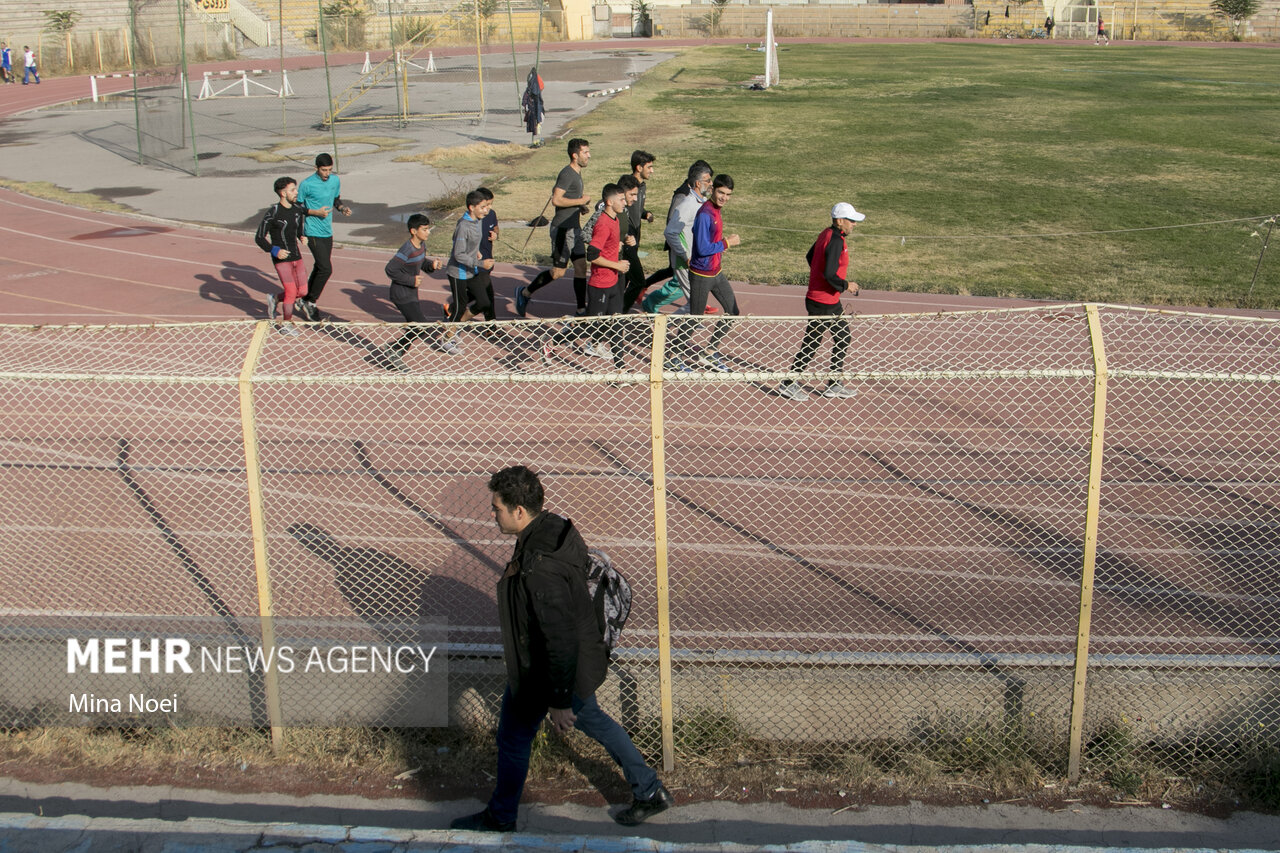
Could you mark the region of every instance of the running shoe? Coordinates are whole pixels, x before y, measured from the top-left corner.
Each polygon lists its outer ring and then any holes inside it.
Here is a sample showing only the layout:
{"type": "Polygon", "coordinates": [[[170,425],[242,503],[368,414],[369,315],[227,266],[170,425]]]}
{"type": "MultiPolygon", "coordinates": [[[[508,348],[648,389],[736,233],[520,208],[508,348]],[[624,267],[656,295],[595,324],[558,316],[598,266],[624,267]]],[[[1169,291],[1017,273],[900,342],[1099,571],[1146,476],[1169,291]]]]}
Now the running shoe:
{"type": "Polygon", "coordinates": [[[698,363],[709,368],[714,371],[727,373],[733,370],[724,361],[719,352],[715,351],[706,351],[698,358],[698,363]]]}
{"type": "Polygon", "coordinates": [[[821,396],[828,398],[849,399],[857,396],[856,390],[850,389],[838,382],[832,380],[821,393],[821,396]]]}
{"type": "Polygon", "coordinates": [[[515,305],[516,313],[521,317],[525,317],[530,298],[527,292],[526,286],[521,285],[515,290],[515,305]]]}
{"type": "Polygon", "coordinates": [[[380,363],[385,369],[394,370],[404,373],[410,372],[408,366],[404,361],[401,353],[388,344],[382,347],[379,352],[380,358],[380,363]]]}
{"type": "Polygon", "coordinates": [[[788,399],[795,401],[806,401],[809,397],[808,393],[796,383],[791,381],[784,381],[779,386],[777,392],[779,396],[788,399]]]}
{"type": "Polygon", "coordinates": [[[711,315],[715,314],[720,313],[721,309],[716,306],[708,305],[705,307],[704,314],[707,315],[711,315]]]}
{"type": "Polygon", "coordinates": [[[679,358],[671,357],[664,361],[663,369],[667,372],[686,373],[692,372],[692,369],[679,358]]]}
{"type": "Polygon", "coordinates": [[[580,347],[580,351],[585,355],[602,359],[612,359],[612,354],[609,348],[604,344],[599,344],[592,342],[586,342],[580,347]]]}
{"type": "Polygon", "coordinates": [[[275,315],[279,297],[275,294],[269,294],[267,297],[266,311],[268,320],[273,320],[275,315]]]}
{"type": "Polygon", "coordinates": [[[553,347],[549,338],[545,338],[540,344],[541,358],[543,364],[549,366],[553,363],[553,347]]]}
{"type": "Polygon", "coordinates": [[[456,342],[451,338],[438,341],[433,344],[433,348],[440,352],[447,354],[454,355],[460,354],[461,350],[456,342]]]}
{"type": "Polygon", "coordinates": [[[279,329],[280,333],[286,336],[293,337],[299,336],[300,332],[296,325],[291,322],[288,322],[280,324],[279,329]]]}

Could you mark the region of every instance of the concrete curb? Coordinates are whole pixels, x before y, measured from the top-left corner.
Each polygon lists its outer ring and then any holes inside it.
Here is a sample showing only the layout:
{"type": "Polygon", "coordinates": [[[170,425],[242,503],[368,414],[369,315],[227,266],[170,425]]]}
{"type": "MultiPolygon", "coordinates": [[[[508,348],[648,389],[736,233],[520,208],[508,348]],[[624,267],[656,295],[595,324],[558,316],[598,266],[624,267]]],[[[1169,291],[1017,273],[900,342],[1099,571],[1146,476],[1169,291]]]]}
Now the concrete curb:
{"type": "MultiPolygon", "coordinates": [[[[256,853],[269,850],[304,850],[308,853],[423,853],[504,850],[516,850],[546,853],[746,853],[750,851],[805,853],[1103,853],[1175,853],[1211,853],[1222,848],[1146,848],[1024,844],[964,845],[918,845],[870,844],[854,841],[806,841],[783,845],[747,845],[736,843],[674,843],[634,837],[551,836],[525,833],[489,834],[441,830],[418,830],[309,824],[266,824],[214,819],[168,821],[152,819],[92,818],[77,815],[52,818],[13,813],[0,813],[0,853],[103,853],[121,851],[168,853],[256,853]]],[[[1255,853],[1249,848],[1237,853],[1255,853]]]]}

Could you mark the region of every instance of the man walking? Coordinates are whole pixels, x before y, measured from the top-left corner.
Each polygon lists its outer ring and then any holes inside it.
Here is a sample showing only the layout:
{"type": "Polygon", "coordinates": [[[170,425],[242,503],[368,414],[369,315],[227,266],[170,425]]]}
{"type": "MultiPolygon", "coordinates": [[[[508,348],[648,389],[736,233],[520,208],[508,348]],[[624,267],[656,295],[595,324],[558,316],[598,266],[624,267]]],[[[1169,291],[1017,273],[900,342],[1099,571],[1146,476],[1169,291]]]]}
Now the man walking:
{"type": "Polygon", "coordinates": [[[521,465],[498,470],[488,481],[493,516],[501,533],[517,537],[513,555],[497,585],[497,600],[507,674],[497,733],[498,761],[495,788],[484,811],[452,821],[451,828],[477,831],[514,832],[518,808],[528,770],[532,742],[549,709],[553,728],[562,735],[575,727],[600,743],[621,768],[634,794],[632,805],[615,816],[617,823],[632,827],[675,804],[672,797],[642,757],[623,728],[600,709],[594,694],[606,675],[607,652],[586,583],[589,558],[584,541],[569,519],[544,511],[544,489],[536,473],[521,465]]]}
{"type": "Polygon", "coordinates": [[[12,67],[12,61],[11,50],[7,43],[0,43],[0,74],[3,78],[3,82],[7,84],[15,82],[12,67]]]}
{"type": "MultiPolygon", "coordinates": [[[[691,244],[689,252],[689,278],[690,282],[689,313],[691,317],[705,315],[709,295],[714,295],[726,316],[716,323],[708,342],[708,347],[696,361],[701,365],[720,372],[731,372],[717,348],[732,326],[732,317],[739,313],[734,292],[721,267],[722,254],[730,247],[740,245],[738,234],[723,235],[722,211],[733,194],[734,182],[730,175],[720,174],[713,179],[710,197],[698,210],[693,223],[691,244]]],[[[692,358],[693,352],[689,345],[693,325],[685,321],[672,338],[673,354],[667,365],[670,370],[687,371],[691,369],[680,361],[679,353],[692,358]]]]}
{"type": "Polygon", "coordinates": [[[316,171],[299,185],[298,201],[307,211],[306,234],[314,262],[308,282],[307,295],[297,306],[304,319],[315,321],[319,318],[317,303],[332,272],[331,258],[333,243],[332,212],[336,210],[349,217],[352,210],[342,202],[340,195],[340,179],[333,171],[333,159],[329,153],[320,153],[315,159],[316,171]]]}
{"type": "Polygon", "coordinates": [[[528,304],[535,293],[553,281],[562,277],[571,264],[574,270],[573,285],[578,316],[584,315],[586,310],[587,264],[585,247],[580,224],[580,215],[590,211],[590,199],[585,194],[582,173],[590,158],[589,141],[579,138],[570,139],[567,146],[569,162],[559,173],[552,192],[551,203],[555,210],[550,225],[552,269],[538,274],[529,285],[517,288],[515,295],[517,315],[526,316],[528,304]]]}
{"type": "Polygon", "coordinates": [[[40,79],[37,70],[34,52],[29,47],[24,45],[24,72],[23,85],[27,85],[30,78],[34,77],[35,83],[40,84],[40,79]]]}
{"type": "MultiPolygon", "coordinates": [[[[814,356],[825,332],[829,330],[832,336],[831,373],[842,373],[851,338],[848,323],[842,319],[840,295],[848,291],[856,296],[859,291],[858,285],[847,280],[849,260],[846,239],[857,223],[864,220],[866,216],[847,203],[838,203],[831,210],[832,225],[821,233],[807,254],[810,269],[809,282],[805,303],[809,319],[806,325],[801,348],[793,360],[791,371],[797,373],[805,370],[814,356]]],[[[780,396],[797,401],[808,400],[808,393],[793,380],[784,380],[777,391],[780,396]]],[[[821,393],[826,398],[851,398],[857,394],[833,377],[821,393]]]]}

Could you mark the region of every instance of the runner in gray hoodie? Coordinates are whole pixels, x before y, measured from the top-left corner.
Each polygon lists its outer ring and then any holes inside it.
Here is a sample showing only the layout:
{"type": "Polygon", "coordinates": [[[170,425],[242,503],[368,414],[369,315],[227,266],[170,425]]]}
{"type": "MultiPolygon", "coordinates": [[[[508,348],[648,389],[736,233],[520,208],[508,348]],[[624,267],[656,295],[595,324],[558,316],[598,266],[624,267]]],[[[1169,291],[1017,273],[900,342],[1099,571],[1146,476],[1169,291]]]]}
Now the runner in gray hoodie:
{"type": "MultiPolygon", "coordinates": [[[[490,282],[489,271],[494,265],[493,258],[483,259],[479,256],[482,237],[482,223],[492,203],[487,194],[474,190],[466,196],[467,212],[458,222],[453,235],[453,246],[446,270],[450,282],[452,311],[446,322],[453,323],[465,322],[478,315],[492,316],[492,304],[489,294],[490,282]]],[[[434,347],[443,352],[456,355],[460,351],[454,339],[457,328],[445,331],[434,347]]]]}

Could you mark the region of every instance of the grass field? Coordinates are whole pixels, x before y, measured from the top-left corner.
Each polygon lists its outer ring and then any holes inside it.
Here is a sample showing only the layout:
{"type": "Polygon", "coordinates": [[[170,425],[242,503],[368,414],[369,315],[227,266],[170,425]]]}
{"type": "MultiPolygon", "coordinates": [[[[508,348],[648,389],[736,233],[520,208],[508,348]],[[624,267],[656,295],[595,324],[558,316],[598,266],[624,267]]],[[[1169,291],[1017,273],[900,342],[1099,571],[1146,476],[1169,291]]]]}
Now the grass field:
{"type": "MultiPolygon", "coordinates": [[[[849,200],[869,215],[852,244],[851,277],[869,288],[1157,304],[1243,306],[1253,283],[1252,306],[1280,307],[1280,229],[1258,268],[1269,216],[1280,211],[1280,52],[1261,49],[993,43],[782,45],[782,85],[766,92],[749,92],[742,84],[763,69],[762,54],[735,45],[690,49],[653,69],[625,94],[575,122],[571,132],[593,142],[586,182],[590,196],[626,169],[630,150],[643,147],[660,157],[648,205],[660,216],[688,164],[700,156],[735,178],[737,189],[725,219],[744,241],[725,261],[732,278],[788,285],[806,280],[804,254],[836,200],[849,200]]],[[[565,158],[562,140],[540,151],[513,155],[508,145],[488,156],[475,148],[435,158],[437,165],[500,177],[498,209],[506,218],[528,218],[541,207],[565,158]]],[[[659,260],[660,227],[645,232],[651,267],[659,260]]],[[[542,232],[530,244],[530,253],[546,251],[542,232]]],[[[505,240],[518,249],[525,234],[505,240]]]]}

